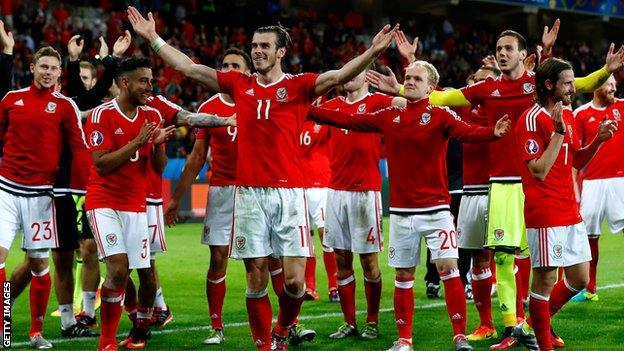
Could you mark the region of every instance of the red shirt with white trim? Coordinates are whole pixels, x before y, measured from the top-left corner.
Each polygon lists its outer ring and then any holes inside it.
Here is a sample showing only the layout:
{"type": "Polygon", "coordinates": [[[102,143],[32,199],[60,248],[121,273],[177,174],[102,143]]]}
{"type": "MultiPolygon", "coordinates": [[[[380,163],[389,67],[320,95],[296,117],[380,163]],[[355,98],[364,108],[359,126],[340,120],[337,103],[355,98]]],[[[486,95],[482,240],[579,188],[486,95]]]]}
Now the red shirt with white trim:
{"type": "Polygon", "coordinates": [[[300,138],[305,186],[307,188],[324,188],[328,186],[330,177],[329,150],[329,127],[317,124],[312,121],[305,121],[303,127],[300,138]]]}
{"type": "Polygon", "coordinates": [[[528,109],[518,122],[513,133],[517,140],[517,150],[525,164],[522,170],[522,185],[525,196],[524,217],[527,228],[544,228],[573,225],[581,222],[582,220],[574,192],[572,173],[573,154],[580,149],[580,138],[573,130],[574,120],[572,110],[564,108],[562,118],[566,126],[566,134],[556,160],[543,181],[538,180],[530,173],[527,163],[531,160],[540,158],[550,143],[551,139],[555,132],[550,114],[540,105],[535,104],[532,108],[528,109]]]}
{"type": "MultiPolygon", "coordinates": [[[[210,148],[211,162],[211,169],[210,184],[216,186],[230,186],[236,184],[237,158],[238,151],[237,138],[238,131],[237,127],[232,126],[211,128],[198,128],[196,138],[198,140],[205,139],[210,148]]],[[[226,101],[221,94],[216,94],[201,105],[198,111],[204,113],[211,114],[222,117],[230,117],[236,113],[236,108],[234,104],[226,101]]]]}
{"type": "MultiPolygon", "coordinates": [[[[502,76],[495,78],[490,77],[485,80],[463,88],[461,90],[465,98],[474,106],[480,105],[487,118],[490,127],[494,127],[497,121],[506,114],[510,117],[512,123],[511,128],[513,129],[521,115],[534,104],[535,76],[532,71],[527,71],[517,80],[507,80],[502,76]]],[[[520,181],[521,169],[525,167],[520,160],[516,145],[514,136],[510,133],[489,144],[489,165],[490,179],[494,181],[499,180],[512,180],[520,181]]]]}
{"type": "MultiPolygon", "coordinates": [[[[331,127],[330,132],[330,160],[331,178],[329,187],[336,190],[355,191],[381,191],[381,176],[378,164],[382,154],[382,140],[381,135],[372,133],[360,133],[345,129],[331,127]]],[[[328,101],[320,106],[324,108],[344,112],[357,118],[362,114],[370,113],[390,107],[392,102],[392,97],[384,94],[376,93],[372,94],[368,93],[357,101],[350,102],[344,97],[339,97],[328,101]]]]}
{"type": "MultiPolygon", "coordinates": [[[[104,175],[100,175],[93,166],[91,171],[87,191],[85,206],[87,210],[98,208],[109,208],[122,211],[137,212],[146,212],[146,194],[148,178],[148,169],[153,145],[150,141],[144,145],[128,160],[124,161],[121,165],[104,175]]],[[[103,150],[112,152],[125,146],[139,134],[142,126],[146,122],[160,123],[162,119],[158,111],[146,106],[138,106],[136,114],[132,120],[122,113],[115,99],[97,107],[90,114],[87,119],[85,130],[91,152],[103,150]]]]}
{"type": "MultiPolygon", "coordinates": [[[[157,95],[148,98],[146,102],[146,106],[150,107],[160,112],[161,116],[164,120],[163,127],[175,124],[175,115],[183,109],[175,103],[171,102],[161,95],[157,95]]],[[[162,202],[162,175],[156,172],[150,165],[148,168],[148,182],[146,194],[146,197],[150,200],[157,203],[162,202]]]]}
{"type": "Polygon", "coordinates": [[[595,106],[590,102],[578,108],[574,111],[575,119],[575,129],[583,145],[589,145],[597,135],[601,122],[605,119],[616,121],[620,126],[612,138],[604,142],[591,160],[583,170],[583,179],[604,179],[618,177],[624,177],[624,157],[621,156],[624,149],[624,133],[622,130],[622,118],[624,115],[624,99],[616,99],[614,103],[604,108],[599,108],[595,106]]]}
{"type": "Polygon", "coordinates": [[[235,71],[223,72],[217,71],[218,84],[222,92],[230,95],[236,104],[238,132],[238,153],[244,157],[238,157],[237,178],[237,185],[259,187],[300,188],[304,186],[299,138],[309,107],[316,97],[314,91],[318,74],[308,73],[295,75],[285,74],[273,83],[266,85],[259,83],[256,75],[246,75],[235,71]]]}
{"type": "MultiPolygon", "coordinates": [[[[489,144],[485,143],[466,143],[462,145],[463,153],[462,174],[465,194],[476,193],[487,193],[489,181],[489,144]]],[[[461,115],[462,119],[468,124],[482,126],[488,126],[487,118],[484,116],[482,108],[478,107],[467,109],[465,113],[461,115]]]]}
{"type": "Polygon", "coordinates": [[[465,142],[483,142],[495,139],[493,128],[467,125],[452,111],[445,107],[430,106],[428,98],[409,103],[405,109],[389,108],[377,112],[356,115],[313,107],[310,112],[313,120],[362,132],[383,133],[388,164],[390,188],[390,213],[421,213],[431,211],[449,209],[450,199],[447,176],[446,155],[449,137],[465,142]]]}
{"type": "Polygon", "coordinates": [[[74,102],[65,96],[50,89],[39,89],[34,84],[27,88],[8,92],[0,103],[0,137],[4,144],[3,149],[3,158],[0,164],[0,187],[14,193],[19,193],[15,185],[29,187],[43,187],[51,189],[51,185],[55,182],[63,141],[67,140],[72,153],[76,153],[85,149],[86,145],[83,134],[80,113],[74,102]]]}

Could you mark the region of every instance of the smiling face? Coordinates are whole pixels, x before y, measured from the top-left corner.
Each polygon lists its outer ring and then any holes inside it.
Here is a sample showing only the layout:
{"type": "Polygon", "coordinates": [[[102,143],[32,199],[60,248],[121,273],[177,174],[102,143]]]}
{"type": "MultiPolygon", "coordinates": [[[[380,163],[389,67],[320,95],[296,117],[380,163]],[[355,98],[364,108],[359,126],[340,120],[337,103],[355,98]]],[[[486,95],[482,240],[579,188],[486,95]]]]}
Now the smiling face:
{"type": "Polygon", "coordinates": [[[609,105],[613,104],[615,100],[615,93],[617,89],[616,80],[612,74],[605,83],[598,89],[594,92],[595,96],[599,98],[602,101],[609,105]]]}
{"type": "Polygon", "coordinates": [[[251,56],[254,67],[257,72],[261,74],[265,74],[271,71],[276,65],[280,66],[282,57],[284,57],[286,50],[285,48],[277,48],[277,34],[272,32],[266,32],[264,33],[254,33],[252,40],[251,56]]]}
{"type": "Polygon", "coordinates": [[[51,56],[41,56],[35,63],[31,63],[30,68],[33,75],[33,80],[35,85],[39,88],[43,88],[47,89],[50,88],[56,84],[61,74],[60,62],[57,57],[51,56]]]}
{"type": "Polygon", "coordinates": [[[574,73],[572,69],[567,69],[559,72],[559,77],[557,81],[554,85],[554,89],[552,91],[552,98],[555,103],[561,101],[565,106],[569,106],[572,102],[572,97],[576,92],[574,82],[574,73]]]}
{"type": "Polygon", "coordinates": [[[526,50],[520,50],[518,46],[518,39],[512,36],[504,36],[499,38],[496,45],[496,59],[500,68],[503,73],[508,73],[516,70],[523,60],[526,58],[527,52],[526,50]]]}
{"type": "Polygon", "coordinates": [[[152,70],[149,68],[140,67],[133,71],[125,73],[120,79],[120,90],[121,94],[127,94],[128,98],[136,105],[145,105],[146,101],[152,94],[152,88],[153,90],[152,81],[153,77],[152,74],[152,70]]]}
{"type": "Polygon", "coordinates": [[[408,67],[406,71],[404,85],[404,89],[410,92],[410,97],[414,97],[415,101],[426,97],[435,89],[435,85],[431,84],[429,75],[428,71],[424,66],[418,65],[413,65],[408,67]]]}

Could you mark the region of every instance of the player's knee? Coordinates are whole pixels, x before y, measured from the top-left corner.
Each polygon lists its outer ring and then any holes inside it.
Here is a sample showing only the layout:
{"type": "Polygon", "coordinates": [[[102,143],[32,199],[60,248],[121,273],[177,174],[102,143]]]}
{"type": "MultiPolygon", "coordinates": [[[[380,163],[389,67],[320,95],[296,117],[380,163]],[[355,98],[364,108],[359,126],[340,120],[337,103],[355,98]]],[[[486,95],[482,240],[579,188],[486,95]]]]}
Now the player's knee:
{"type": "Polygon", "coordinates": [[[80,248],[81,255],[84,260],[87,257],[97,257],[97,247],[94,239],[86,239],[81,241],[80,248]]]}
{"type": "Polygon", "coordinates": [[[296,295],[304,290],[304,282],[301,280],[293,278],[289,279],[288,279],[284,281],[285,290],[288,292],[292,295],[296,295]]]}
{"type": "Polygon", "coordinates": [[[439,274],[440,273],[447,273],[457,269],[457,259],[450,259],[446,258],[448,259],[439,259],[435,261],[436,268],[439,274]]]}
{"type": "Polygon", "coordinates": [[[125,288],[127,281],[128,281],[129,271],[127,267],[119,266],[114,267],[108,267],[108,277],[111,282],[114,286],[115,289],[125,288]]]}
{"type": "Polygon", "coordinates": [[[360,255],[360,259],[363,271],[365,276],[371,278],[376,278],[379,274],[379,268],[377,254],[368,254],[360,255]]]}

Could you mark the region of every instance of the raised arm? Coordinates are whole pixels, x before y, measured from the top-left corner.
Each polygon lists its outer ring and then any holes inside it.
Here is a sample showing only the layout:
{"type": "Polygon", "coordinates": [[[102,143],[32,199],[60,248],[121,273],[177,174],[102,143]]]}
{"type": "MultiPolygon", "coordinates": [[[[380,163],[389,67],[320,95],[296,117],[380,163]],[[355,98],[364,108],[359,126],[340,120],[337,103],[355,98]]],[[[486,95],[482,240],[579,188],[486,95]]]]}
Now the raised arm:
{"type": "Polygon", "coordinates": [[[195,113],[184,110],[180,110],[176,115],[176,125],[187,125],[193,127],[202,127],[211,128],[227,126],[236,126],[236,114],[226,117],[203,113],[195,113]]]}
{"type": "Polygon", "coordinates": [[[555,132],[552,136],[548,145],[541,156],[527,161],[527,166],[532,176],[540,181],[544,180],[554,164],[558,156],[563,143],[564,138],[566,131],[566,127],[562,120],[562,103],[558,102],[554,107],[552,113],[552,121],[555,128],[555,132]]]}
{"type": "Polygon", "coordinates": [[[511,123],[509,117],[506,115],[499,119],[494,128],[475,125],[469,125],[462,120],[453,112],[449,111],[448,126],[449,135],[453,138],[461,142],[473,143],[488,142],[507,134],[510,128],[511,123]]]}
{"type": "Polygon", "coordinates": [[[13,61],[13,49],[15,44],[12,32],[7,32],[4,28],[4,23],[0,20],[0,47],[2,47],[2,51],[0,54],[0,98],[4,96],[7,92],[11,90],[13,61]]]}
{"type": "MultiPolygon", "coordinates": [[[[321,107],[312,106],[308,113],[308,119],[320,124],[324,124],[359,132],[364,132],[383,133],[383,113],[391,108],[373,113],[357,114],[357,117],[347,113],[339,111],[326,109],[321,107]]],[[[398,112],[398,110],[393,109],[398,112]]]]}
{"type": "Polygon", "coordinates": [[[219,92],[220,90],[217,79],[216,69],[203,65],[194,63],[188,56],[169,45],[155,32],[155,21],[151,12],[147,14],[149,19],[145,19],[136,8],[130,6],[127,11],[128,13],[128,18],[134,29],[138,34],[147,40],[154,51],[169,65],[189,78],[193,79],[206,85],[212,92],[219,92]]]}
{"type": "Polygon", "coordinates": [[[317,78],[314,91],[316,95],[321,95],[325,93],[335,86],[344,84],[348,82],[369,66],[376,58],[383,51],[389,46],[395,33],[399,26],[397,23],[393,28],[388,24],[373,38],[371,46],[363,53],[351,60],[340,69],[328,71],[322,74],[317,78]]]}
{"type": "Polygon", "coordinates": [[[606,58],[606,64],[600,69],[588,75],[588,76],[575,79],[575,85],[577,92],[584,93],[592,92],[600,87],[609,77],[612,73],[622,69],[624,62],[624,45],[618,51],[614,53],[615,45],[611,42],[606,58]]]}

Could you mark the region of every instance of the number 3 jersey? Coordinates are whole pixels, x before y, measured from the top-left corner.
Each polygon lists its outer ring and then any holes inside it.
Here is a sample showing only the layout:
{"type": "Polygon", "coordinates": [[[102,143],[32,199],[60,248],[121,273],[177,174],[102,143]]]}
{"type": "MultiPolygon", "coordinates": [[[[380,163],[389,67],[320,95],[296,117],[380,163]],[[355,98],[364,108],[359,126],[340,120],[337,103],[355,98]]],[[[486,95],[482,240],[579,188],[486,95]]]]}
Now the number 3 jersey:
{"type": "Polygon", "coordinates": [[[247,75],[233,71],[228,72],[217,72],[218,83],[221,91],[230,95],[236,104],[238,132],[238,151],[237,186],[263,187],[298,188],[304,187],[303,172],[301,168],[301,154],[299,142],[302,126],[310,106],[315,98],[314,90],[318,74],[309,73],[296,75],[284,74],[276,81],[267,85],[259,83],[256,75],[247,75]]]}
{"type": "Polygon", "coordinates": [[[566,134],[554,164],[543,181],[538,180],[530,172],[527,165],[530,160],[539,159],[543,154],[550,143],[555,132],[550,114],[542,107],[536,104],[522,115],[518,121],[515,129],[516,141],[520,157],[526,164],[521,170],[522,183],[525,196],[524,214],[527,228],[544,228],[573,225],[582,221],[574,193],[572,173],[573,155],[580,147],[580,141],[574,130],[574,118],[571,110],[567,108],[563,109],[562,118],[566,127],[566,134]]]}
{"type": "MultiPolygon", "coordinates": [[[[151,167],[149,160],[153,146],[150,140],[134,153],[129,160],[124,161],[121,165],[104,175],[99,174],[93,165],[90,174],[85,205],[87,210],[98,208],[109,208],[121,211],[136,212],[145,212],[146,208],[147,167],[151,167]]],[[[115,99],[96,108],[91,112],[87,119],[85,130],[88,145],[91,152],[104,150],[113,152],[125,146],[139,134],[143,124],[147,122],[160,123],[162,119],[160,113],[156,110],[146,106],[138,106],[135,117],[131,119],[122,113],[115,99]]]]}
{"type": "MultiPolygon", "coordinates": [[[[196,140],[205,140],[210,147],[211,162],[210,167],[211,172],[210,185],[215,186],[224,186],[235,185],[237,166],[237,127],[231,126],[226,127],[210,128],[197,128],[196,140]]],[[[216,94],[205,102],[199,107],[198,112],[210,114],[222,117],[230,117],[236,113],[236,108],[234,104],[224,100],[221,94],[216,94]]]]}

